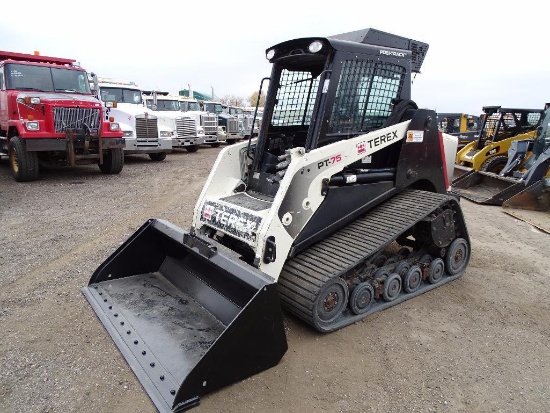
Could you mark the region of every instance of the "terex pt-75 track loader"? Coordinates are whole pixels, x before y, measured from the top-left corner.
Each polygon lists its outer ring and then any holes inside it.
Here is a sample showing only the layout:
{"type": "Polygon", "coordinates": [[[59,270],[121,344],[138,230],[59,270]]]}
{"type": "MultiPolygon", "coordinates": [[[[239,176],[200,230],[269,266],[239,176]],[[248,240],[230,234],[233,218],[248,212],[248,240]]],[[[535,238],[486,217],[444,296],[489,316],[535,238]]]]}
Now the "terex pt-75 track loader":
{"type": "Polygon", "coordinates": [[[276,365],[287,349],[281,306],[322,332],[332,331],[461,276],[470,260],[470,242],[458,199],[446,191],[453,165],[445,165],[443,137],[438,131],[436,112],[418,109],[411,99],[411,74],[419,70],[429,45],[371,29],[325,38],[309,38],[286,41],[267,50],[267,57],[273,66],[259,138],[222,149],[195,206],[192,228],[187,232],[155,218],[147,222],[95,271],[84,294],[160,411],[180,411],[197,403],[199,396],[276,365]]]}

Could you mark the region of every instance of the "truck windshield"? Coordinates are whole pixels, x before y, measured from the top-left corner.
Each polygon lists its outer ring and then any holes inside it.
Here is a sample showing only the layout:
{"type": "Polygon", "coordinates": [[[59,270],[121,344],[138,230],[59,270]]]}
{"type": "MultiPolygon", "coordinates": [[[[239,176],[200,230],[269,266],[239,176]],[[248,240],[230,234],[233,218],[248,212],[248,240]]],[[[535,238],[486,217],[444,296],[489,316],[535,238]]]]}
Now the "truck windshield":
{"type": "MultiPolygon", "coordinates": [[[[181,111],[180,101],[170,100],[162,100],[158,99],[157,102],[157,106],[156,110],[159,111],[181,111]]],[[[153,100],[149,99],[147,101],[147,107],[152,108],[153,102],[153,100]]]]}
{"type": "Polygon", "coordinates": [[[223,109],[221,104],[217,103],[204,103],[205,110],[212,113],[219,114],[223,113],[223,109]]]}
{"type": "Polygon", "coordinates": [[[200,107],[198,103],[199,102],[184,102],[186,107],[183,108],[183,110],[188,111],[200,111],[200,107]]]}
{"type": "Polygon", "coordinates": [[[100,97],[103,102],[114,102],[121,103],[142,104],[141,90],[121,88],[107,87],[100,87],[100,97]]]}
{"type": "Polygon", "coordinates": [[[5,73],[6,75],[6,85],[7,89],[16,90],[34,90],[48,92],[69,92],[87,94],[91,94],[87,74],[84,70],[59,68],[25,64],[10,64],[6,65],[5,73]]]}

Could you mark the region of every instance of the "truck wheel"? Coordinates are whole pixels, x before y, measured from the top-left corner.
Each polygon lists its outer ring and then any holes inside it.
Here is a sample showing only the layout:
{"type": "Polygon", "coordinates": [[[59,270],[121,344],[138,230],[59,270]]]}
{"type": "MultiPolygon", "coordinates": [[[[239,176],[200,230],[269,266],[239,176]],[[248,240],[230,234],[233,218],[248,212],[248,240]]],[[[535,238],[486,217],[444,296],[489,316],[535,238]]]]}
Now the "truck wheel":
{"type": "Polygon", "coordinates": [[[122,171],[124,163],[124,152],[122,148],[116,148],[108,150],[104,153],[103,160],[103,164],[99,165],[101,172],[105,174],[118,174],[122,171]]]}
{"type": "Polygon", "coordinates": [[[23,140],[17,136],[15,136],[10,139],[9,146],[9,162],[12,173],[16,181],[22,182],[31,181],[38,179],[39,167],[38,156],[37,152],[27,152],[23,140]]]}
{"type": "Polygon", "coordinates": [[[190,146],[187,146],[185,147],[188,152],[193,153],[198,151],[199,147],[198,145],[194,145],[190,146]]]}
{"type": "Polygon", "coordinates": [[[166,157],[166,153],[164,152],[160,152],[162,153],[150,153],[149,156],[152,161],[163,161],[166,157]]]}
{"type": "Polygon", "coordinates": [[[494,156],[484,161],[481,167],[481,171],[497,174],[499,174],[506,164],[507,164],[508,158],[507,156],[494,156]]]}
{"type": "Polygon", "coordinates": [[[216,148],[220,146],[220,142],[217,142],[209,144],[212,146],[210,147],[216,148]]]}

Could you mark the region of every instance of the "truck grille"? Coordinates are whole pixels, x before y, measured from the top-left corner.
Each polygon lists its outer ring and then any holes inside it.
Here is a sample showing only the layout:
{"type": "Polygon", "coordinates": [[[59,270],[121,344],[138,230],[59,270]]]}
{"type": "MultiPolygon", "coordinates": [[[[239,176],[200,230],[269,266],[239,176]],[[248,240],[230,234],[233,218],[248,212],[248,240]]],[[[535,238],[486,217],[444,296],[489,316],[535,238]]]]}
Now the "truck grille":
{"type": "Polygon", "coordinates": [[[80,130],[85,125],[91,130],[97,133],[100,128],[101,116],[100,109],[96,108],[57,107],[54,107],[54,123],[55,133],[64,133],[67,129],[76,130],[80,130]]]}
{"type": "Polygon", "coordinates": [[[158,122],[157,118],[136,118],[136,139],[158,139],[158,122]]]}
{"type": "Polygon", "coordinates": [[[176,129],[178,137],[193,137],[197,136],[195,119],[190,117],[180,118],[176,119],[176,129]]]}
{"type": "Polygon", "coordinates": [[[233,118],[227,120],[227,132],[230,133],[237,133],[238,131],[238,123],[237,119],[233,118]]]}
{"type": "Polygon", "coordinates": [[[217,134],[218,126],[218,120],[216,115],[202,115],[201,117],[201,121],[205,134],[217,134]]]}

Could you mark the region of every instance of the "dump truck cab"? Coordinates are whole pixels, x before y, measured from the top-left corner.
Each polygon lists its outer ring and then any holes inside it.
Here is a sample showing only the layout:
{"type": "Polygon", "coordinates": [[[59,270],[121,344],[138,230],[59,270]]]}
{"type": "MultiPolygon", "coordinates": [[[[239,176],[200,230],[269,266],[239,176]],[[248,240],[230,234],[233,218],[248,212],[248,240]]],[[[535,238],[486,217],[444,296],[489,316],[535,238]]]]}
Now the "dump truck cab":
{"type": "Polygon", "coordinates": [[[95,75],[89,74],[72,59],[0,51],[0,154],[9,155],[10,168],[16,181],[29,181],[38,179],[39,164],[65,165],[74,166],[78,164],[97,163],[103,173],[117,174],[122,170],[124,162],[122,152],[124,140],[118,123],[106,115],[106,111],[93,95],[90,87],[89,78],[95,79],[95,75]]]}
{"type": "Polygon", "coordinates": [[[158,118],[153,111],[145,106],[142,95],[142,90],[135,82],[108,78],[98,78],[98,96],[106,109],[106,114],[120,123],[125,139],[124,155],[137,154],[146,154],[154,161],[161,161],[165,159],[167,154],[172,151],[172,136],[173,130],[159,123],[158,118]]]}
{"type": "Polygon", "coordinates": [[[147,91],[143,91],[143,96],[146,106],[153,111],[158,118],[160,124],[172,131],[172,148],[184,148],[189,152],[196,152],[200,145],[204,143],[205,139],[204,129],[197,121],[195,117],[184,113],[181,107],[181,102],[178,95],[172,95],[167,92],[147,91]]]}

